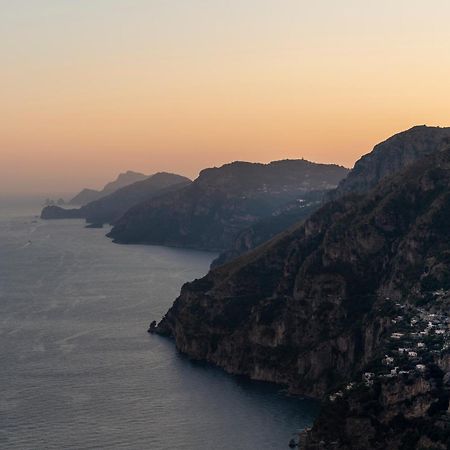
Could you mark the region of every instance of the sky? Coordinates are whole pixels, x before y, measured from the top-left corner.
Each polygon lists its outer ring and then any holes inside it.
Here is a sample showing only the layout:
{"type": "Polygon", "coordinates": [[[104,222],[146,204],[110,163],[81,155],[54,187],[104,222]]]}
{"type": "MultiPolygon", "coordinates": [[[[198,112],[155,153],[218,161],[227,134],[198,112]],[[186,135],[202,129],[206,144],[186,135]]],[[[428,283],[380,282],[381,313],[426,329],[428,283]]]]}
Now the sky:
{"type": "Polygon", "coordinates": [[[98,188],[126,169],[152,173],[163,170],[195,177],[201,169],[236,160],[261,161],[303,157],[312,161],[336,163],[350,167],[373,146],[393,134],[419,124],[450,126],[450,2],[446,0],[315,0],[0,0],[0,194],[75,192],[84,187],[98,188]]]}

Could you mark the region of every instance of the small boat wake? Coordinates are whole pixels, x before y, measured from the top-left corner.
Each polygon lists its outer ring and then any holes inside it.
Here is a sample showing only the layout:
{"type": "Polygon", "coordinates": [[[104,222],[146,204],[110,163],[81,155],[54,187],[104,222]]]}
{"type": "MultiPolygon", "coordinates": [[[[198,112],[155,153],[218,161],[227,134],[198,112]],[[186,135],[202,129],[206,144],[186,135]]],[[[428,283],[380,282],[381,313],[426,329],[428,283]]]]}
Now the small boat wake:
{"type": "Polygon", "coordinates": [[[28,240],[27,243],[26,243],[21,247],[19,248],[23,249],[28,247],[32,245],[32,241],[30,240],[28,240]]]}

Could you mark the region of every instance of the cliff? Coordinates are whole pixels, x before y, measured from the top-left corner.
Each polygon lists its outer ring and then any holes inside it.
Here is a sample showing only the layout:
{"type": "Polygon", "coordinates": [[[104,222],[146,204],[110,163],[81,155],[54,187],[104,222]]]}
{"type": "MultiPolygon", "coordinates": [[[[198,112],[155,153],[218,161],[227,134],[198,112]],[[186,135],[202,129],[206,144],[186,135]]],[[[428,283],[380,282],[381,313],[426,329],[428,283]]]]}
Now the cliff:
{"type": "Polygon", "coordinates": [[[395,368],[389,369],[395,373],[378,374],[371,383],[362,382],[349,384],[336,394],[332,394],[323,407],[320,415],[313,427],[305,432],[300,438],[299,447],[304,450],[328,449],[351,450],[400,450],[423,449],[446,450],[450,447],[450,418],[448,407],[450,385],[441,368],[435,364],[429,364],[423,372],[416,369],[398,370],[398,375],[395,368]]]}
{"type": "Polygon", "coordinates": [[[448,314],[450,310],[450,291],[441,289],[427,294],[427,301],[418,303],[391,303],[391,334],[382,342],[379,360],[372,360],[364,372],[328,396],[313,427],[305,431],[301,437],[299,447],[305,450],[314,450],[318,448],[348,450],[381,450],[438,449],[445,450],[450,448],[450,411],[449,407],[450,387],[450,320],[448,314]]]}
{"type": "Polygon", "coordinates": [[[45,219],[84,218],[87,222],[96,224],[107,223],[112,223],[119,218],[131,207],[156,196],[165,194],[186,187],[191,181],[185,177],[179,175],[167,173],[158,173],[145,179],[119,189],[110,194],[105,196],[78,209],[66,209],[53,206],[44,208],[40,216],[45,219]]]}
{"type": "Polygon", "coordinates": [[[329,199],[336,199],[341,197],[350,193],[364,193],[370,190],[380,181],[385,177],[395,174],[399,171],[423,157],[445,147],[446,140],[450,138],[450,128],[430,127],[424,125],[422,126],[416,126],[410,129],[397,134],[378,144],[374,148],[369,154],[365,155],[358,160],[354,167],[346,178],[340,182],[338,188],[334,191],[330,192],[329,199]]]}
{"type": "Polygon", "coordinates": [[[182,190],[150,200],[131,209],[117,222],[109,235],[115,242],[126,243],[145,243],[178,246],[211,250],[220,250],[229,248],[235,236],[243,229],[272,214],[285,204],[300,199],[305,195],[313,191],[323,191],[335,187],[347,173],[347,169],[338,166],[317,164],[302,160],[286,160],[263,164],[236,162],[217,168],[203,170],[193,184],[182,190]]]}
{"type": "Polygon", "coordinates": [[[186,284],[172,307],[153,331],[173,338],[179,350],[194,359],[209,361],[231,373],[247,375],[251,378],[284,384],[293,392],[320,398],[334,394],[344,409],[326,408],[312,431],[302,438],[305,448],[346,448],[352,449],[391,448],[442,448],[448,436],[445,422],[448,418],[448,367],[442,361],[448,361],[448,304],[445,300],[450,290],[450,147],[426,157],[397,175],[385,179],[366,195],[353,195],[328,203],[303,223],[234,261],[211,271],[202,279],[186,284]],[[385,429],[408,436],[423,415],[422,434],[407,447],[396,441],[385,429]],[[431,352],[412,351],[410,347],[419,347],[422,332],[431,337],[425,344],[431,352]],[[347,396],[341,391],[347,383],[357,383],[357,388],[347,396]],[[427,328],[432,313],[439,321],[427,328]],[[406,358],[397,346],[409,349],[406,358]],[[369,380],[361,381],[366,371],[370,371],[369,380]],[[362,383],[362,397],[357,396],[362,383]]]}
{"type": "Polygon", "coordinates": [[[445,142],[450,136],[450,128],[417,126],[400,133],[377,145],[370,154],[363,156],[349,173],[339,184],[337,189],[324,192],[319,196],[315,193],[303,197],[304,203],[293,202],[276,211],[269,217],[262,219],[241,232],[237,235],[228,249],[221,253],[217,259],[213,262],[212,267],[216,267],[229,261],[253,249],[272,238],[282,231],[307,218],[320,207],[322,203],[332,199],[337,199],[350,193],[366,193],[385,177],[394,174],[428,154],[432,153],[437,149],[445,148],[445,142]]]}

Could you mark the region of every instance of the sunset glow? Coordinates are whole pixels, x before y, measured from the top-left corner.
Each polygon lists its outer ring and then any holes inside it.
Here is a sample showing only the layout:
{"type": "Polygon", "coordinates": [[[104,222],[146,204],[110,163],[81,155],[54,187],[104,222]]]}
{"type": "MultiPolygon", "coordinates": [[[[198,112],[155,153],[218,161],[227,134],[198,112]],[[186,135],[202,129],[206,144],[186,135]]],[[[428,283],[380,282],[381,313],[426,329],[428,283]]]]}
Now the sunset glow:
{"type": "Polygon", "coordinates": [[[192,1],[170,0],[38,0],[0,0],[1,101],[0,106],[0,193],[74,192],[85,186],[97,188],[120,172],[129,169],[150,173],[164,169],[194,177],[202,168],[235,160],[265,161],[301,157],[314,161],[338,163],[349,167],[375,144],[393,134],[417,124],[450,126],[450,26],[450,4],[447,0],[362,2],[357,0],[308,2],[301,0],[192,1]]]}

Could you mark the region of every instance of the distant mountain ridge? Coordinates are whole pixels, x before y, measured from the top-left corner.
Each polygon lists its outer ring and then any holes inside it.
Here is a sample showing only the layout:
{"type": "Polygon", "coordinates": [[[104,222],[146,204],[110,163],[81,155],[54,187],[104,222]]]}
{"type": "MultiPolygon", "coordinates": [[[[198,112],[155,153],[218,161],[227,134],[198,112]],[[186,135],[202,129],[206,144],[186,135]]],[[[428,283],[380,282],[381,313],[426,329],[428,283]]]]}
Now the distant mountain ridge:
{"type": "Polygon", "coordinates": [[[336,187],[338,183],[347,173],[348,169],[339,166],[312,163],[304,160],[284,160],[265,164],[242,162],[234,162],[218,168],[204,169],[191,185],[179,191],[152,199],[129,210],[115,225],[109,234],[117,243],[145,243],[186,247],[207,250],[219,250],[228,248],[238,232],[262,218],[270,215],[280,207],[313,191],[326,190],[336,187]]]}
{"type": "Polygon", "coordinates": [[[304,204],[295,203],[288,205],[276,215],[264,219],[239,233],[232,245],[213,262],[212,267],[216,267],[241,255],[264,243],[282,231],[307,218],[326,201],[339,198],[350,193],[366,193],[385,177],[394,174],[423,157],[445,147],[450,135],[450,128],[430,127],[424,125],[415,127],[397,134],[376,145],[372,151],[360,159],[346,177],[342,179],[336,189],[325,192],[319,202],[316,195],[313,202],[309,197],[304,204]]]}
{"type": "Polygon", "coordinates": [[[174,190],[180,189],[190,184],[191,180],[183,176],[163,172],[159,172],[143,180],[125,186],[95,201],[90,202],[78,209],[66,209],[55,206],[49,206],[43,209],[41,216],[44,219],[83,218],[88,222],[94,224],[113,223],[130,208],[139,203],[159,195],[165,194],[174,190]]]}
{"type": "Polygon", "coordinates": [[[123,173],[120,173],[116,179],[108,183],[104,186],[102,190],[84,189],[74,197],[68,202],[71,205],[76,205],[83,206],[104,196],[108,195],[121,188],[136,182],[141,181],[149,177],[151,175],[146,175],[138,172],[130,171],[130,170],[123,173]]]}

